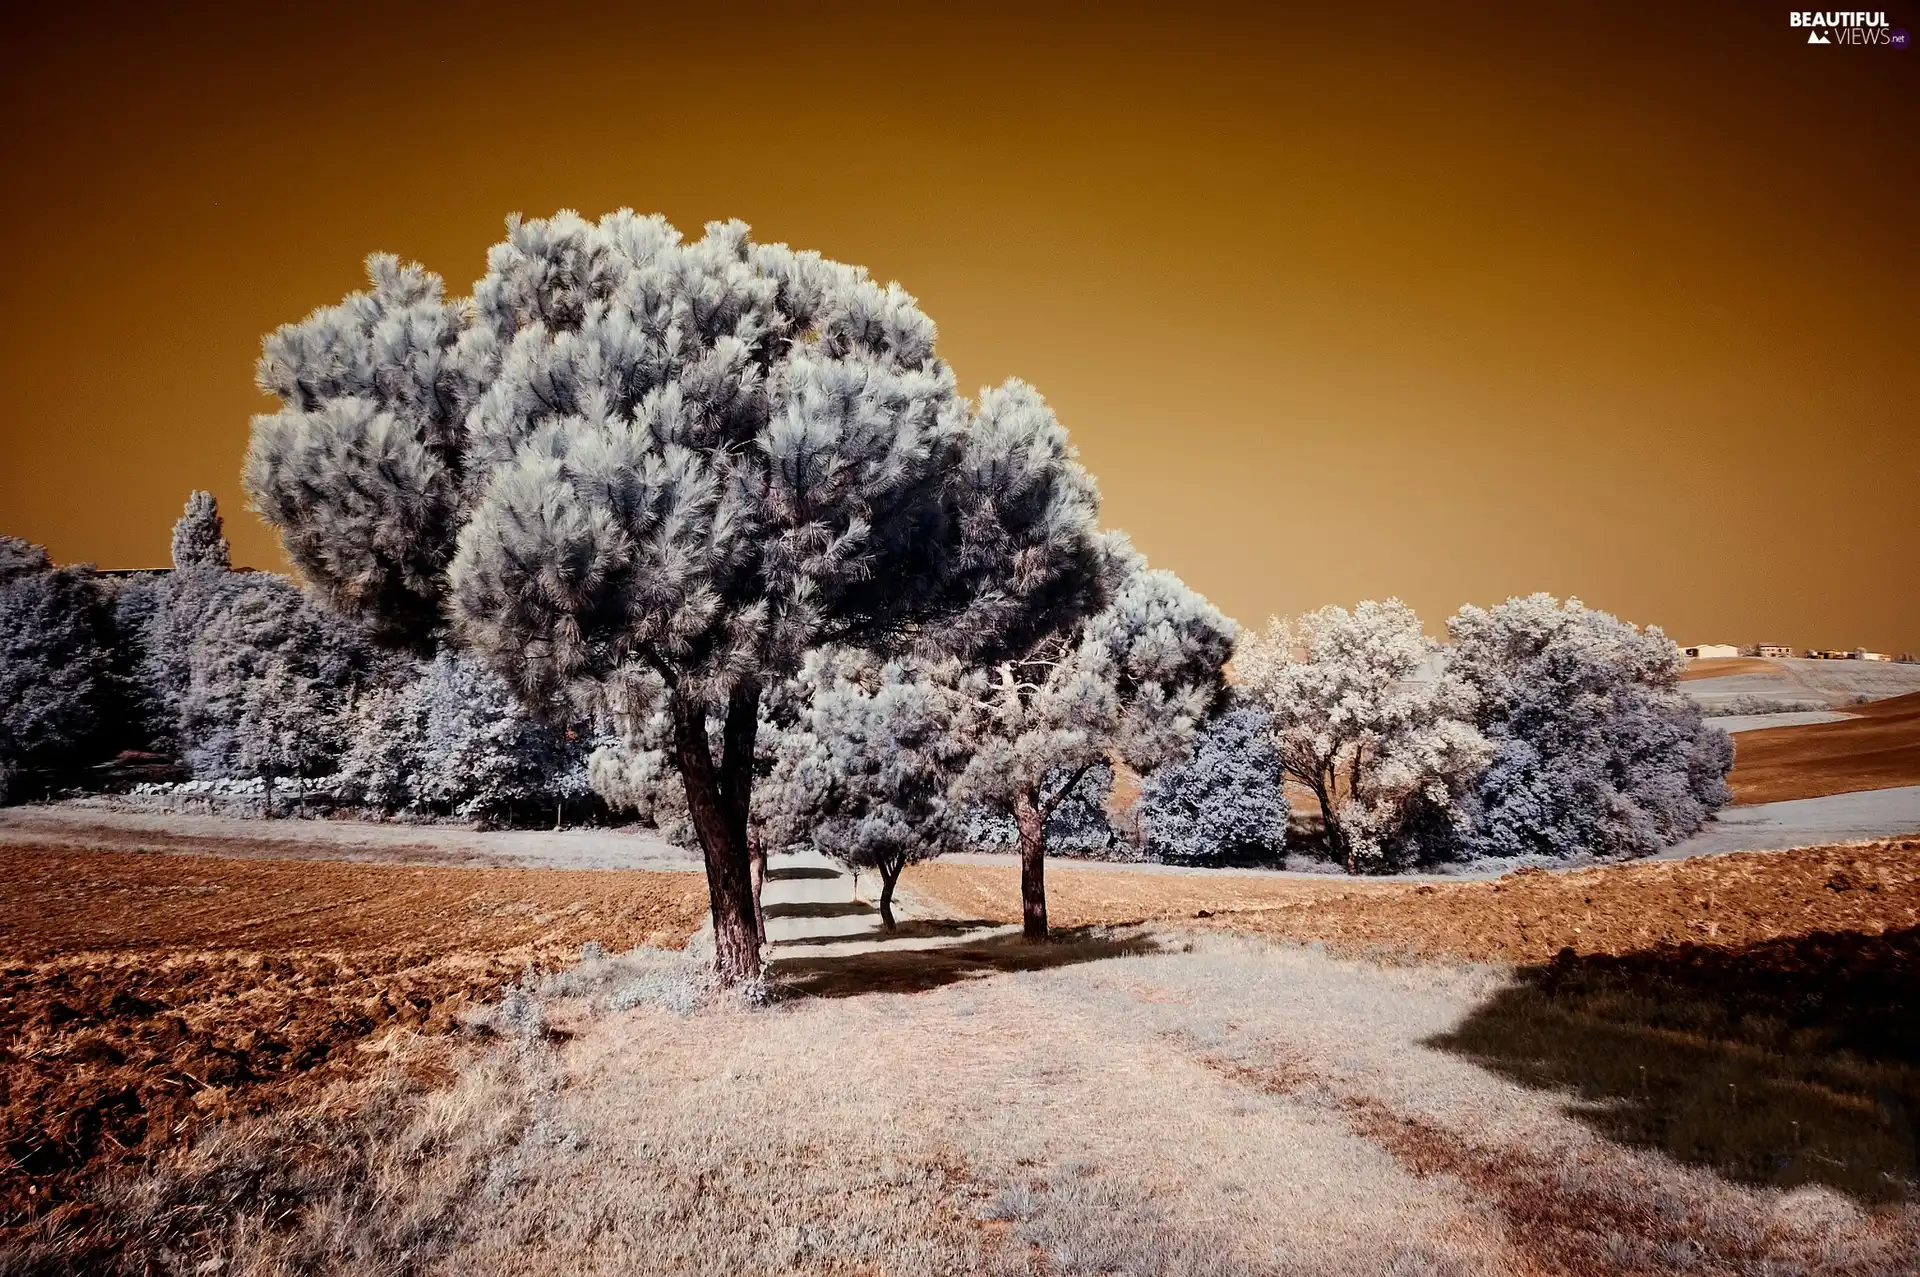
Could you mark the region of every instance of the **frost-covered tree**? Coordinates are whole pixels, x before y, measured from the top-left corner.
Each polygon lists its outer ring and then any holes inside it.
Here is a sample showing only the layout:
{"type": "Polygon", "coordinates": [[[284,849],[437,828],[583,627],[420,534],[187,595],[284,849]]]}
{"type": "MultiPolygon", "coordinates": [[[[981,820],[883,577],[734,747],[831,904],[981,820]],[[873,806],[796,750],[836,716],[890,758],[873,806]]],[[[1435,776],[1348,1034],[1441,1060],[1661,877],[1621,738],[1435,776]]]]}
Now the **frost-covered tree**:
{"type": "MultiPolygon", "coordinates": [[[[1109,806],[1114,784],[1114,769],[1104,759],[1087,768],[1057,769],[1041,780],[1040,792],[1047,798],[1041,843],[1046,850],[1057,855],[1112,856],[1117,850],[1123,857],[1131,850],[1123,845],[1126,836],[1112,818],[1109,806]]],[[[1019,826],[1011,810],[965,802],[958,807],[956,845],[964,849],[1017,851],[1020,846],[1019,826]]]]}
{"type": "Polygon", "coordinates": [[[1258,706],[1232,703],[1203,723],[1195,736],[1189,757],[1158,769],[1143,780],[1136,810],[1148,856],[1168,862],[1194,864],[1277,857],[1284,847],[1290,812],[1269,716],[1258,706]]]}
{"type": "Polygon", "coordinates": [[[7,788],[15,798],[94,760],[102,750],[111,712],[111,665],[103,603],[87,568],[55,568],[42,548],[15,537],[0,537],[0,761],[10,776],[7,788]]]}
{"type": "Polygon", "coordinates": [[[921,647],[982,659],[1024,649],[1099,604],[1094,489],[1038,394],[1015,382],[967,404],[934,348],[935,327],[906,292],[814,254],[752,242],[741,223],[716,223],[690,244],[662,219],[621,211],[592,224],[572,214],[510,224],[470,299],[447,299],[438,277],[385,256],[370,259],[372,287],[267,338],[258,380],[283,406],[256,420],[244,481],[306,579],[341,611],[365,618],[391,640],[426,647],[444,630],[541,707],[564,695],[589,703],[617,689],[656,685],[672,728],[671,755],[706,862],[719,974],[732,982],[759,972],[748,832],[761,686],[794,673],[813,646],[921,647]]]}
{"type": "Polygon", "coordinates": [[[1392,600],[1362,602],[1352,611],[1329,605],[1290,623],[1274,618],[1266,632],[1244,638],[1234,661],[1245,689],[1268,714],[1283,773],[1311,790],[1323,812],[1327,850],[1351,872],[1393,869],[1410,856],[1431,852],[1411,845],[1411,835],[1436,820],[1451,827],[1464,819],[1458,801],[1493,751],[1469,720],[1475,705],[1474,689],[1440,662],[1438,645],[1426,637],[1413,610],[1392,600]]]}
{"type": "Polygon", "coordinates": [[[444,653],[411,669],[397,686],[374,689],[360,698],[350,713],[339,771],[342,790],[355,800],[388,812],[499,821],[516,812],[554,809],[576,793],[584,776],[585,740],[531,714],[502,679],[464,655],[444,653]]]}
{"type": "Polygon", "coordinates": [[[331,720],[336,710],[332,695],[310,674],[303,672],[285,654],[269,652],[262,668],[242,686],[233,732],[234,761],[240,769],[263,780],[263,813],[270,819],[273,814],[273,788],[277,779],[293,778],[304,806],[305,781],[326,763],[335,739],[331,720]]]}
{"type": "Polygon", "coordinates": [[[1693,834],[1730,796],[1723,778],[1734,760],[1731,738],[1704,720],[1698,707],[1677,685],[1686,658],[1657,627],[1643,630],[1606,613],[1540,593],[1485,609],[1464,606],[1447,624],[1454,647],[1451,668],[1478,691],[1478,724],[1497,750],[1472,790],[1466,846],[1477,855],[1644,855],[1693,834]]]}
{"type": "Polygon", "coordinates": [[[1149,570],[1140,556],[1116,536],[1107,544],[1118,583],[1111,604],[1071,633],[1047,639],[1020,657],[978,669],[960,683],[971,721],[965,726],[975,752],[955,791],[960,800],[979,804],[1015,821],[1022,864],[1023,932],[1030,938],[1044,938],[1047,928],[1044,875],[1047,820],[1061,804],[1080,792],[1087,775],[1118,758],[1143,772],[1179,757],[1196,725],[1205,718],[1223,689],[1222,669],[1232,650],[1234,625],[1171,572],[1149,570]]]}
{"type": "Polygon", "coordinates": [[[173,527],[171,541],[171,559],[176,572],[199,568],[226,570],[231,566],[229,547],[223,533],[223,522],[212,494],[203,490],[195,490],[189,496],[183,514],[173,527]]]}
{"type": "Polygon", "coordinates": [[[267,573],[228,573],[208,570],[175,575],[153,658],[163,668],[159,678],[171,687],[182,754],[198,775],[259,774],[243,758],[239,735],[248,697],[276,662],[324,700],[326,712],[317,723],[327,750],[338,751],[341,713],[369,672],[373,659],[358,628],[313,606],[291,581],[267,573]]]}
{"type": "Polygon", "coordinates": [[[951,689],[958,675],[938,680],[903,659],[882,662],[857,651],[843,649],[810,655],[798,680],[806,706],[794,728],[782,737],[768,787],[768,812],[785,831],[778,841],[807,837],[819,851],[853,866],[874,868],[883,880],[879,908],[886,930],[895,929],[892,896],[903,867],[948,850],[955,840],[949,794],[970,757],[960,706],[951,689]]]}

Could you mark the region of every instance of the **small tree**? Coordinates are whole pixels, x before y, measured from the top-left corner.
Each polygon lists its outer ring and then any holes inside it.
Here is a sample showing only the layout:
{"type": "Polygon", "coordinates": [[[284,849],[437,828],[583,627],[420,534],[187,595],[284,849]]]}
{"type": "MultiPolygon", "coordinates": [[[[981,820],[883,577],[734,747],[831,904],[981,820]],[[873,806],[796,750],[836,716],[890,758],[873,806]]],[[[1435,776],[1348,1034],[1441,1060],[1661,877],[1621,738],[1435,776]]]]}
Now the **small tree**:
{"type": "Polygon", "coordinates": [[[811,655],[798,680],[807,702],[795,728],[782,737],[769,783],[770,813],[778,814],[776,841],[785,842],[806,835],[821,852],[855,866],[873,867],[883,880],[879,908],[886,930],[895,929],[892,898],[903,867],[944,851],[952,840],[949,792],[968,761],[968,744],[958,730],[961,718],[949,675],[945,687],[904,660],[881,662],[857,652],[845,650],[811,655]]]}
{"type": "Polygon", "coordinates": [[[1022,863],[1023,932],[1030,939],[1044,938],[1047,932],[1044,869],[1047,820],[1062,803],[1080,792],[1086,775],[1117,757],[1143,771],[1176,758],[1222,691],[1222,669],[1232,649],[1234,625],[1170,572],[1148,570],[1143,559],[1116,536],[1109,544],[1111,567],[1120,580],[1111,604],[1071,634],[1047,639],[1022,656],[969,674],[959,685],[970,713],[966,733],[975,751],[957,787],[957,797],[995,810],[1015,821],[1022,863]]]}
{"type": "Polygon", "coordinates": [[[311,676],[300,673],[284,655],[270,654],[261,673],[245,684],[234,732],[236,763],[263,781],[263,807],[266,818],[273,816],[273,786],[278,777],[293,777],[304,807],[305,779],[327,759],[332,740],[329,695],[311,676]]]}
{"type": "Polygon", "coordinates": [[[229,546],[223,534],[223,522],[212,494],[203,490],[195,490],[190,494],[183,514],[173,527],[171,541],[171,559],[176,572],[204,568],[225,571],[231,567],[229,546]]]}
{"type": "Polygon", "coordinates": [[[358,628],[313,606],[291,581],[265,573],[233,573],[205,570],[175,575],[154,654],[163,679],[175,685],[177,733],[186,759],[198,775],[255,774],[239,739],[248,699],[276,662],[323,701],[325,712],[313,724],[319,748],[334,754],[345,745],[339,734],[345,709],[359,684],[369,678],[373,659],[358,628]]]}
{"type": "Polygon", "coordinates": [[[1254,705],[1230,705],[1204,722],[1195,736],[1190,757],[1159,769],[1143,780],[1136,810],[1149,856],[1158,860],[1191,864],[1276,857],[1284,847],[1290,813],[1269,715],[1254,705]]]}
{"type": "Polygon", "coordinates": [[[568,212],[546,221],[511,221],[470,301],[445,299],[439,278],[385,256],[369,260],[373,288],[267,338],[258,379],[283,407],[256,420],[244,481],[305,577],[340,611],[364,617],[391,641],[425,648],[443,635],[481,657],[537,709],[568,696],[592,708],[622,689],[655,687],[672,727],[671,755],[706,862],[719,976],[737,982],[759,973],[749,840],[752,776],[762,687],[795,672],[808,649],[833,644],[889,649],[911,645],[983,658],[1021,649],[1099,605],[1094,491],[1038,395],[1016,382],[967,405],[934,349],[934,326],[905,292],[813,254],[751,242],[741,223],[716,223],[691,244],[662,219],[618,212],[593,225],[568,212]]]}
{"type": "Polygon", "coordinates": [[[1275,618],[1265,633],[1243,639],[1234,662],[1246,688],[1268,713],[1283,772],[1313,792],[1324,818],[1327,850],[1351,872],[1391,868],[1421,848],[1409,847],[1409,834],[1436,819],[1450,826],[1464,819],[1458,800],[1493,750],[1468,720],[1475,702],[1472,687],[1441,664],[1438,645],[1423,635],[1415,613],[1397,600],[1363,602],[1352,612],[1329,605],[1290,624],[1275,618]]]}
{"type": "Polygon", "coordinates": [[[572,774],[583,769],[584,744],[564,728],[535,718],[501,679],[465,656],[444,653],[408,669],[396,686],[365,693],[351,711],[340,768],[342,788],[354,799],[383,810],[422,816],[457,816],[491,822],[503,820],[516,812],[547,811],[563,801],[575,783],[572,774]]]}
{"type": "Polygon", "coordinates": [[[1510,600],[1489,610],[1465,606],[1447,625],[1455,646],[1451,667],[1477,690],[1479,725],[1497,751],[1472,789],[1466,846],[1477,855],[1643,855],[1693,834],[1731,796],[1723,779],[1734,759],[1731,737],[1703,719],[1698,705],[1678,688],[1685,655],[1657,627],[1643,631],[1604,612],[1542,593],[1510,600]]]}

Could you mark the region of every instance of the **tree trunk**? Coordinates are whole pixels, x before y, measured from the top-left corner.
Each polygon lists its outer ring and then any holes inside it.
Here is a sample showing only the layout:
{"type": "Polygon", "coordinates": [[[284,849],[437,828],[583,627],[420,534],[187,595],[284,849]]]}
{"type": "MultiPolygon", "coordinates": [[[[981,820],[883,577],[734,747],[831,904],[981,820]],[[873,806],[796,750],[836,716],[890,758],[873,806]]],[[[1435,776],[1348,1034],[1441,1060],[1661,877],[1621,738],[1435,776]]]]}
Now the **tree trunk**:
{"type": "Polygon", "coordinates": [[[264,819],[271,820],[273,816],[272,798],[273,782],[271,770],[263,772],[264,819]]]}
{"type": "MultiPolygon", "coordinates": [[[[707,705],[674,696],[670,703],[674,729],[676,759],[681,770],[691,821],[703,850],[715,944],[715,970],[722,984],[733,985],[755,979],[761,972],[749,850],[746,837],[744,800],[738,804],[739,820],[734,817],[736,791],[729,790],[737,764],[733,758],[722,758],[722,769],[716,769],[707,735],[707,705]]],[[[728,746],[734,745],[733,707],[730,703],[726,737],[728,746]]],[[[746,773],[750,783],[752,733],[748,733],[746,773]]]]}
{"type": "Polygon", "coordinates": [[[877,864],[883,880],[883,888],[879,901],[879,909],[885,930],[891,932],[896,930],[896,922],[891,907],[894,889],[905,864],[905,855],[895,858],[882,858],[877,864]]]}
{"type": "Polygon", "coordinates": [[[1032,793],[1022,793],[1016,803],[1016,814],[1022,866],[1021,882],[1023,913],[1023,935],[1030,940],[1044,940],[1048,933],[1044,872],[1043,816],[1032,793]]]}
{"type": "Polygon", "coordinates": [[[761,942],[767,943],[767,929],[762,899],[767,869],[767,854],[761,836],[750,828],[748,836],[750,859],[750,867],[756,928],[761,942]]]}

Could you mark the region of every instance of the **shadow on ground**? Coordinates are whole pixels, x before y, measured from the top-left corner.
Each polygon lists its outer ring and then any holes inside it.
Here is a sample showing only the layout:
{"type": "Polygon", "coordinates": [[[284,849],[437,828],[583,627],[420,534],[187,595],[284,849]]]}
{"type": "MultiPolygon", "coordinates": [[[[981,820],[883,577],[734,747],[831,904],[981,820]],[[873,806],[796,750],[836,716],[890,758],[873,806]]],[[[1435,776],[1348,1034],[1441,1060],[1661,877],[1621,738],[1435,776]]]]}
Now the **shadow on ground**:
{"type": "Polygon", "coordinates": [[[1032,942],[1017,934],[999,934],[978,940],[934,948],[875,950],[847,956],[782,958],[771,964],[770,974],[788,992],[809,996],[848,997],[871,993],[917,992],[1005,972],[1040,970],[1115,957],[1159,952],[1160,945],[1150,934],[1116,934],[1108,927],[1056,930],[1046,941],[1032,942]]]}
{"type": "Polygon", "coordinates": [[[763,911],[766,918],[817,918],[865,917],[876,915],[878,911],[874,906],[860,901],[826,902],[803,902],[772,903],[765,906],[763,911]]]}
{"type": "Polygon", "coordinates": [[[769,870],[765,876],[766,881],[771,882],[806,880],[832,880],[846,876],[831,868],[816,866],[796,866],[769,870]]]}
{"type": "MultiPolygon", "coordinates": [[[[778,940],[779,948],[786,949],[802,946],[814,946],[847,943],[850,939],[874,942],[956,938],[973,932],[994,928],[1001,925],[986,919],[924,919],[901,921],[892,931],[880,930],[855,936],[837,933],[786,938],[778,940]]],[[[877,910],[868,911],[877,914],[877,910]]]]}
{"type": "Polygon", "coordinates": [[[1682,944],[1615,957],[1577,957],[1568,949],[1548,965],[1523,970],[1515,983],[1430,1044],[1462,1055],[1526,1085],[1572,1089],[1579,1097],[1571,1112],[1611,1139],[1656,1149],[1745,1183],[1781,1186],[1820,1183],[1873,1203],[1920,1197],[1920,928],[1880,935],[1817,933],[1733,950],[1682,944]]]}

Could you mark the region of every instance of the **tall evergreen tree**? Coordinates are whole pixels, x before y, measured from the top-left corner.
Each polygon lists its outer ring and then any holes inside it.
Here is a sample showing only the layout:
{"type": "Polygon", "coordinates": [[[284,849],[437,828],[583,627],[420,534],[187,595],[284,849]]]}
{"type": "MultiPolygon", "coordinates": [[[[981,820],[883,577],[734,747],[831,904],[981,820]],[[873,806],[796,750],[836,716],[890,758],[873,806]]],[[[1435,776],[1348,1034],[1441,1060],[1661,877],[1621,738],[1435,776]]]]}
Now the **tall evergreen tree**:
{"type": "Polygon", "coordinates": [[[370,260],[371,288],[267,338],[258,377],[283,407],[256,420],[244,480],[301,572],[340,610],[366,619],[392,641],[426,647],[442,632],[486,661],[536,707],[656,689],[672,727],[672,759],[706,860],[719,974],[731,982],[758,974],[748,818],[762,685],[793,674],[814,646],[921,647],[988,660],[1072,624],[1102,601],[1094,534],[1097,494],[1038,394],[1015,382],[967,404],[934,348],[935,328],[907,293],[819,255],[753,243],[740,223],[716,223],[690,244],[662,219],[621,211],[592,224],[572,214],[511,223],[470,299],[448,300],[437,276],[381,255],[370,260]]]}
{"type": "Polygon", "coordinates": [[[174,568],[179,571],[201,568],[227,570],[231,567],[230,550],[223,533],[223,522],[212,494],[203,490],[195,490],[190,495],[183,514],[173,527],[171,541],[171,557],[174,568]]]}

